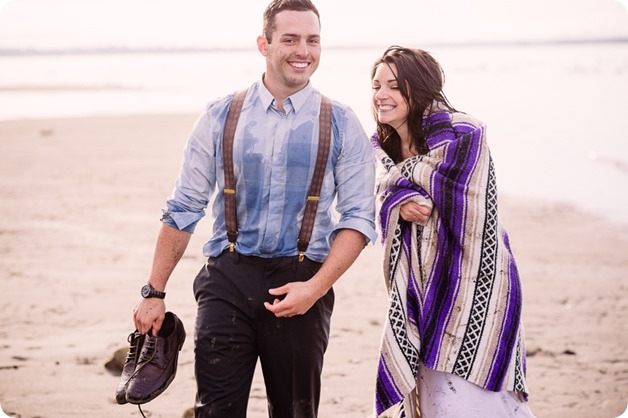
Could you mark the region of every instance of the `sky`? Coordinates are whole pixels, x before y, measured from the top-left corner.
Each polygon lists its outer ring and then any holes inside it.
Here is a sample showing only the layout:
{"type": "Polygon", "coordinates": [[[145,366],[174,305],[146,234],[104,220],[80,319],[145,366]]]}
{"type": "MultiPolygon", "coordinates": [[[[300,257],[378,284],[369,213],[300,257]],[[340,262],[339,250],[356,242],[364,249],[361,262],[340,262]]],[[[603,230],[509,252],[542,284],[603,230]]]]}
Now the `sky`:
{"type": "MultiPolygon", "coordinates": [[[[425,0],[314,0],[321,14],[323,45],[340,46],[406,44],[515,41],[572,40],[610,38],[628,38],[628,0],[441,0],[437,2],[425,0]]],[[[0,0],[0,49],[128,48],[198,47],[203,48],[255,47],[255,39],[261,30],[261,15],[268,1],[256,0],[108,0],[0,0]]]]}

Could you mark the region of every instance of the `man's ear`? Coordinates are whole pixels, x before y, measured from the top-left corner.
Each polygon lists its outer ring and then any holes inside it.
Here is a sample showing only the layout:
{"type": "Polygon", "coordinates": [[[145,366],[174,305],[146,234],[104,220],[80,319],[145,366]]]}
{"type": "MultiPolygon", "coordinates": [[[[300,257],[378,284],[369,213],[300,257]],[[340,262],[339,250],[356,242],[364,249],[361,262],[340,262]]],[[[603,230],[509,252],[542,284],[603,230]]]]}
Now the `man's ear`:
{"type": "Polygon", "coordinates": [[[268,53],[268,43],[266,39],[263,35],[259,35],[257,39],[257,44],[259,52],[264,56],[267,57],[268,53]]]}

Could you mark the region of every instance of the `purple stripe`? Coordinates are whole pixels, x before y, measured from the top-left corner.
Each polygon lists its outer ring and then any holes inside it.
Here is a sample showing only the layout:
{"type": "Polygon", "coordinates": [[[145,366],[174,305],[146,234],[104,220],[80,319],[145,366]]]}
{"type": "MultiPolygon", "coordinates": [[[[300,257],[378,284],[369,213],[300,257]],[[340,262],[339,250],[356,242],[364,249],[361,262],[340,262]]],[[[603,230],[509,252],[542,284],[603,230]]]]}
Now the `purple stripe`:
{"type": "Polygon", "coordinates": [[[506,244],[505,248],[509,254],[509,285],[507,302],[505,316],[500,333],[499,344],[492,360],[492,366],[486,382],[486,388],[490,390],[500,390],[506,377],[508,366],[512,357],[519,331],[519,326],[521,313],[522,295],[517,267],[509,247],[507,235],[504,233],[503,237],[506,244]]]}
{"type": "MultiPolygon", "coordinates": [[[[418,290],[416,277],[412,268],[409,269],[410,275],[408,282],[406,311],[407,319],[416,326],[420,323],[421,315],[419,300],[420,294],[418,290]]],[[[405,223],[402,227],[403,253],[407,260],[410,260],[412,256],[411,253],[411,235],[412,229],[410,223],[405,223]]]]}
{"type": "Polygon", "coordinates": [[[399,389],[395,384],[390,371],[383,357],[380,357],[378,368],[378,376],[376,388],[376,410],[378,415],[395,404],[401,401],[403,397],[399,395],[399,389]]]}
{"type": "MultiPolygon", "coordinates": [[[[435,268],[431,273],[433,287],[429,289],[425,311],[433,313],[426,318],[428,322],[424,328],[426,344],[423,359],[427,367],[438,363],[439,348],[450,319],[450,313],[459,289],[460,263],[463,256],[463,240],[466,223],[466,210],[465,201],[459,196],[464,196],[469,180],[476,166],[480,151],[480,142],[475,134],[454,142],[456,146],[451,146],[446,154],[445,159],[432,176],[432,194],[434,202],[440,212],[441,223],[438,234],[439,240],[435,268]]],[[[450,124],[448,129],[444,130],[436,135],[437,142],[456,137],[453,128],[450,124]]]]}

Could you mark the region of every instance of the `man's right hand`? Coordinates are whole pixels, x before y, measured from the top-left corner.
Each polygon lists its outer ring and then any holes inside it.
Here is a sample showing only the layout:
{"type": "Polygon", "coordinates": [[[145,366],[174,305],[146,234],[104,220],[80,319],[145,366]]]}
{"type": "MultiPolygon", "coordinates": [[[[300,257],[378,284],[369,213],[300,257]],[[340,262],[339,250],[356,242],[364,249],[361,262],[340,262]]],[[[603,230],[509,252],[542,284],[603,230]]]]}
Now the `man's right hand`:
{"type": "Polygon", "coordinates": [[[141,298],[135,307],[133,313],[134,322],[136,327],[140,334],[144,335],[152,329],[152,335],[157,336],[164,320],[166,309],[164,300],[157,298],[141,298]]]}

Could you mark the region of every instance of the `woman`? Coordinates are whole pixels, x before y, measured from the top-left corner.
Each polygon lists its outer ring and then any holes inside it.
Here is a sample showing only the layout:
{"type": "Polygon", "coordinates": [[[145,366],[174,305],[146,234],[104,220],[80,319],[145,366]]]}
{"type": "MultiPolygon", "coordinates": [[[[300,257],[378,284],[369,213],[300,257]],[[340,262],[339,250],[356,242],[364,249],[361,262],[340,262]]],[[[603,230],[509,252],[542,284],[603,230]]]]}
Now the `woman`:
{"type": "Polygon", "coordinates": [[[421,50],[391,46],[375,63],[372,70],[373,110],[378,128],[372,139],[380,167],[377,185],[380,223],[384,248],[384,274],[390,299],[390,305],[381,347],[376,393],[376,416],[462,417],[532,417],[527,402],[525,351],[521,321],[522,293],[518,274],[506,232],[497,219],[497,193],[493,165],[486,142],[485,127],[481,122],[451,107],[443,92],[444,76],[439,63],[429,54],[421,50]]]}

